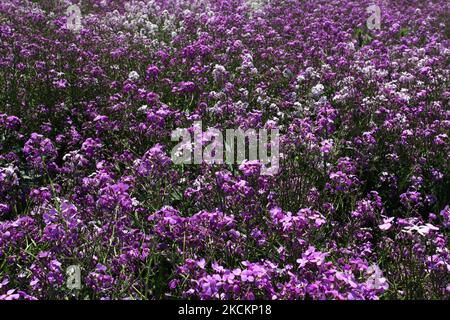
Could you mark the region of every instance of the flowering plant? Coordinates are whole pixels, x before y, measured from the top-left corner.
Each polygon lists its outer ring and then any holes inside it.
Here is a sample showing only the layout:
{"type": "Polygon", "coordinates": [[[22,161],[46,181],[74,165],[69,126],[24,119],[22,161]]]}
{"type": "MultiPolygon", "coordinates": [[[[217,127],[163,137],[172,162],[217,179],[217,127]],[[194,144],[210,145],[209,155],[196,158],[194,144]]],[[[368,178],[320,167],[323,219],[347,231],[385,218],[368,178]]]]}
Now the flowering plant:
{"type": "MultiPolygon", "coordinates": [[[[167,297],[197,299],[450,299],[450,178],[449,41],[446,26],[448,1],[393,0],[370,4],[361,0],[269,1],[237,0],[101,0],[65,1],[1,0],[0,5],[0,299],[163,299],[167,297]],[[172,132],[183,127],[187,135],[193,135],[200,120],[204,128],[250,131],[277,130],[277,170],[263,175],[257,158],[234,162],[174,163],[172,132]]],[[[259,148],[275,146],[267,141],[259,148]]]]}

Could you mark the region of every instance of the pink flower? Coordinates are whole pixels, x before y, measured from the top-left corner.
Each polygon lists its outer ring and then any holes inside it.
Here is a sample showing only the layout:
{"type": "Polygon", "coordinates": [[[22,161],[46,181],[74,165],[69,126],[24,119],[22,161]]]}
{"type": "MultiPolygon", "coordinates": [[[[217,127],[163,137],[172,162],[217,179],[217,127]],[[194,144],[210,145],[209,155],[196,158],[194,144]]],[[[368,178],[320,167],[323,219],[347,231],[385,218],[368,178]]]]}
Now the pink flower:
{"type": "Polygon", "coordinates": [[[391,218],[387,218],[383,219],[383,224],[379,225],[379,227],[381,230],[386,231],[390,229],[392,227],[392,223],[395,218],[393,217],[389,217],[391,218]]]}

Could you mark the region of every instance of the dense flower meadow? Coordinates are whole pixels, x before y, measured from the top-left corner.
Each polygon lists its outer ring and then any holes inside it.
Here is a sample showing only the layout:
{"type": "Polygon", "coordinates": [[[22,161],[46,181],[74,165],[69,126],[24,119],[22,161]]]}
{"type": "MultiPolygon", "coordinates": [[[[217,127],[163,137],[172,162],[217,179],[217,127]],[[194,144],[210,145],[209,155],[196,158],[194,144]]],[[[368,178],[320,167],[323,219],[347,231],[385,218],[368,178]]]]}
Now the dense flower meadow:
{"type": "Polygon", "coordinates": [[[66,9],[76,1],[58,0],[1,0],[0,5],[0,299],[450,299],[450,172],[449,3],[445,0],[379,0],[202,0],[83,0],[78,3],[82,17],[79,31],[68,28],[66,9]],[[173,164],[171,132],[177,128],[190,128],[200,119],[204,128],[278,128],[280,133],[280,169],[276,175],[260,175],[258,160],[238,164],[173,164]],[[369,30],[367,7],[374,3],[381,9],[381,27],[369,30]],[[67,285],[69,266],[80,266],[81,288],[74,288],[67,285]]]}

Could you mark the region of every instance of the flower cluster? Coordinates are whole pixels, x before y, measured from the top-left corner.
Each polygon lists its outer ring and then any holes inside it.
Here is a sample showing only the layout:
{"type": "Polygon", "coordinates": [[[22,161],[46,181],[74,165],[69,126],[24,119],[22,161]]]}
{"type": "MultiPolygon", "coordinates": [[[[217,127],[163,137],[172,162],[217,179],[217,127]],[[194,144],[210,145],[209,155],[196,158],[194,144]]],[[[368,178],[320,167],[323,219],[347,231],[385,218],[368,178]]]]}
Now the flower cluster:
{"type": "Polygon", "coordinates": [[[373,30],[367,27],[367,0],[266,1],[230,0],[84,0],[79,3],[82,25],[75,31],[68,27],[67,7],[79,1],[1,0],[0,9],[0,299],[162,299],[167,297],[197,299],[450,299],[450,139],[449,78],[450,45],[446,25],[449,2],[409,0],[380,1],[381,27],[373,30]],[[181,127],[193,135],[199,121],[205,129],[279,129],[279,170],[274,175],[261,175],[261,162],[251,158],[241,163],[176,164],[171,160],[172,132],[181,127]],[[80,267],[80,287],[68,286],[70,266],[80,267]]]}

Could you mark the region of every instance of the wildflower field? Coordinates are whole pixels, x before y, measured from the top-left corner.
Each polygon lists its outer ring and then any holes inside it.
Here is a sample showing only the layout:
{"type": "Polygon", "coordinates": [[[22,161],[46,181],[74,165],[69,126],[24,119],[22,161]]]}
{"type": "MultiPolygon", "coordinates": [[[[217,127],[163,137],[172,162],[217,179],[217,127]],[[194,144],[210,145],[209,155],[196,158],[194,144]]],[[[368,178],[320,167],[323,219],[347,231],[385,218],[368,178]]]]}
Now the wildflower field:
{"type": "MultiPolygon", "coordinates": [[[[449,2],[445,0],[89,0],[0,0],[0,299],[228,299],[232,300],[375,299],[450,299],[450,107],[450,51],[449,2]],[[276,131],[277,151],[269,149],[275,170],[263,172],[267,164],[258,158],[232,162],[224,161],[213,147],[213,161],[173,161],[180,149],[204,156],[209,145],[217,139],[201,133],[209,129],[223,132],[227,129],[276,131]],[[180,144],[173,133],[181,128],[195,140],[180,144]]],[[[257,150],[275,145],[274,136],[257,150]]]]}

